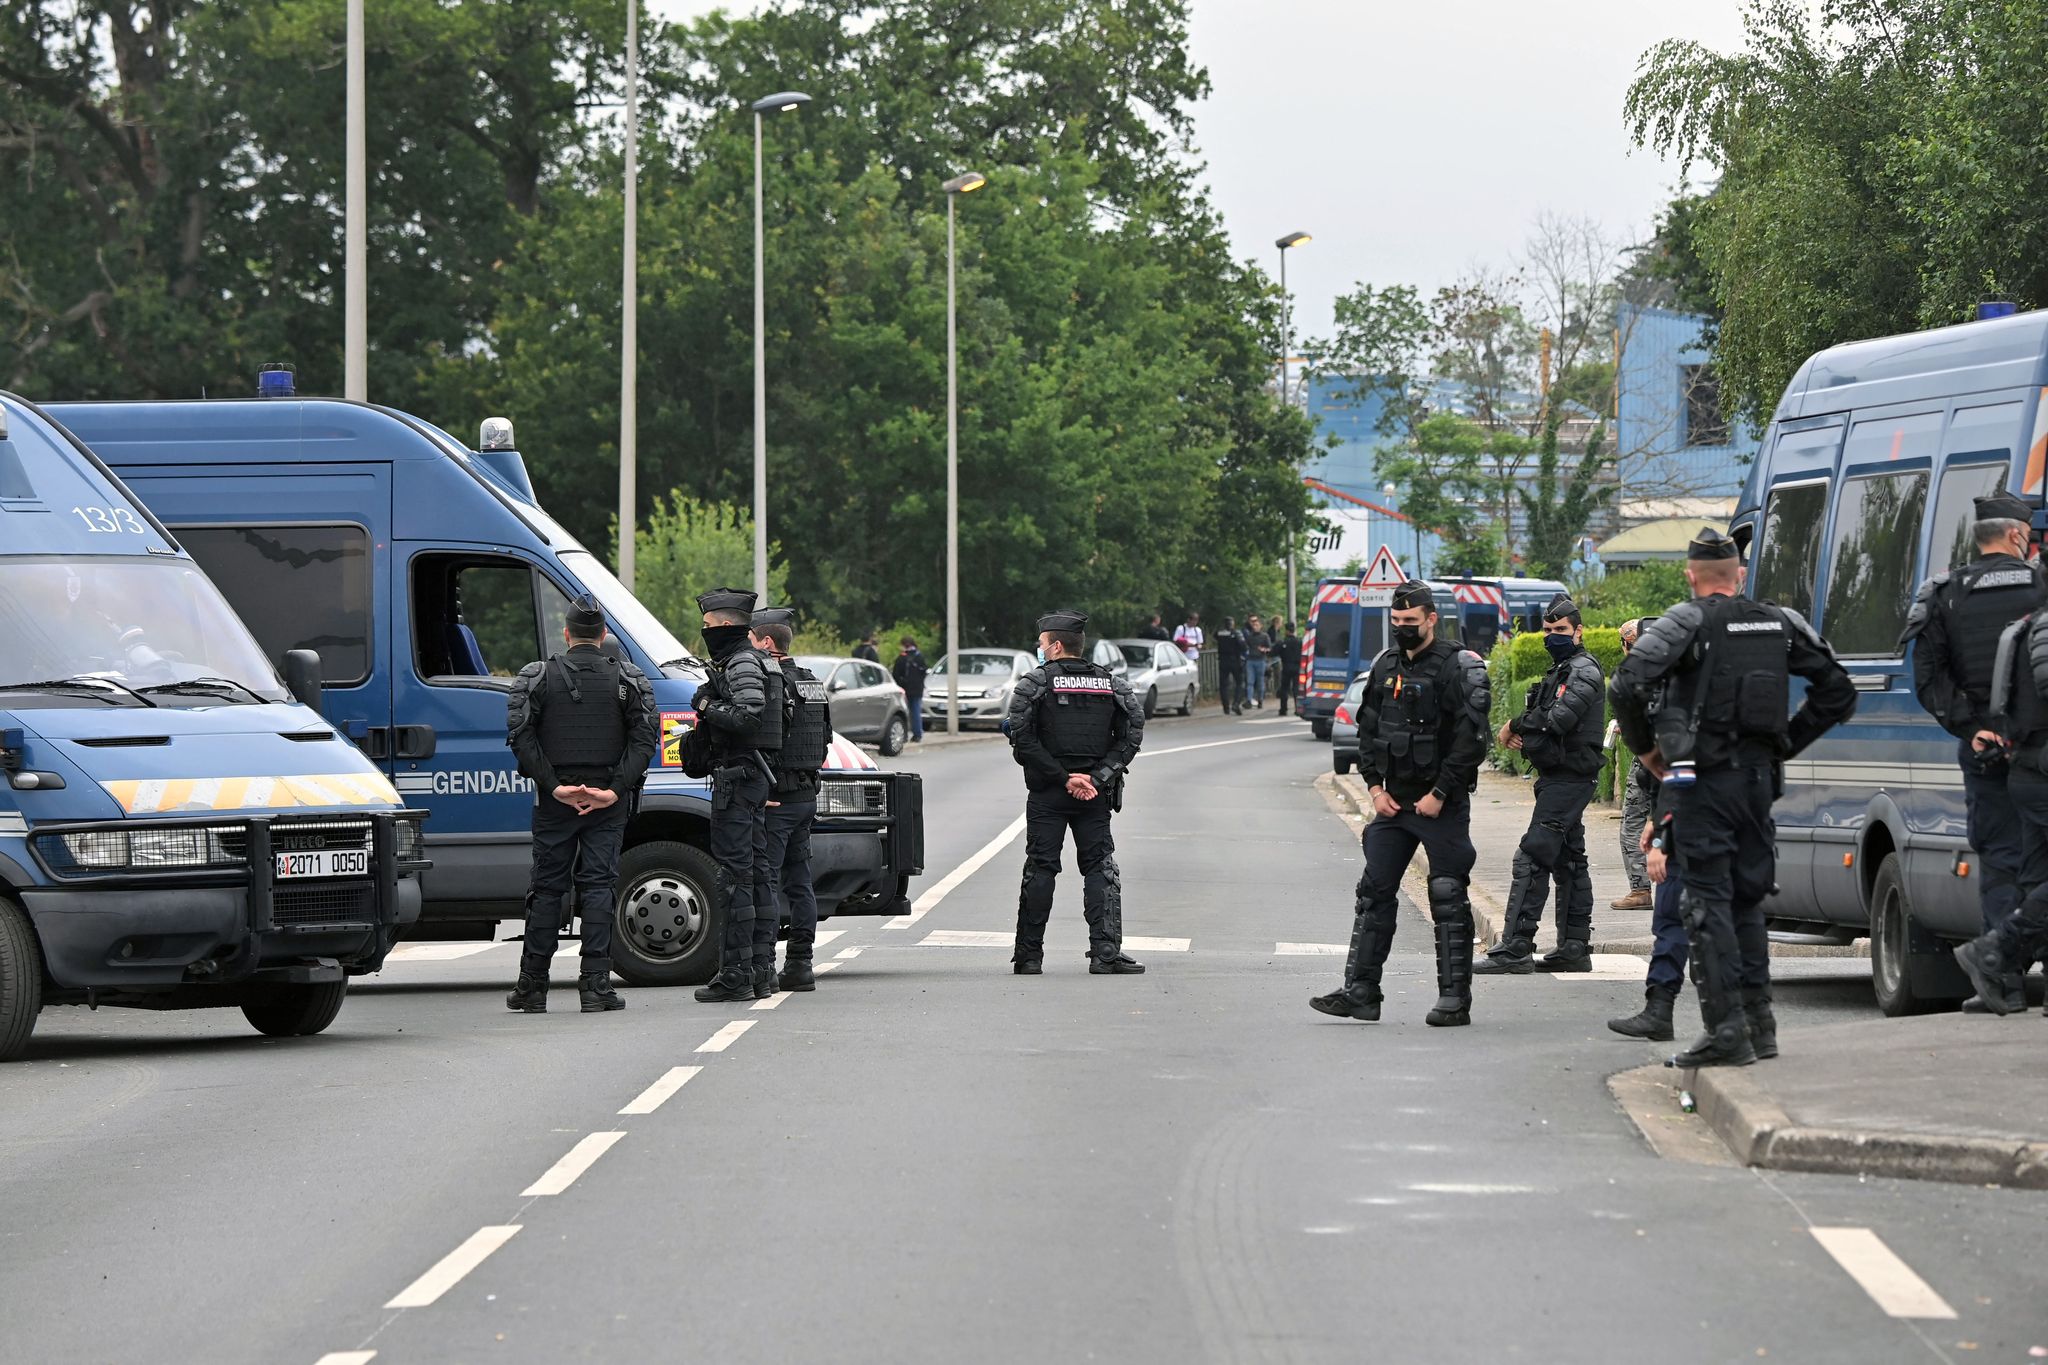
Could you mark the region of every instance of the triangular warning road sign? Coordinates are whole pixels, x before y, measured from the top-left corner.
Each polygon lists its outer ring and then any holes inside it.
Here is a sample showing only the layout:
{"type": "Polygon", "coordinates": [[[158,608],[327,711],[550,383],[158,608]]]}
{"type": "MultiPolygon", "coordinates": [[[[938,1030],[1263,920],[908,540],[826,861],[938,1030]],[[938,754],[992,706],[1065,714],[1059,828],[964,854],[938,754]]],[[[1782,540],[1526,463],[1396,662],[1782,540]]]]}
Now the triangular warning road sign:
{"type": "Polygon", "coordinates": [[[1360,587],[1367,589],[1393,589],[1407,581],[1407,576],[1390,548],[1383,544],[1379,548],[1370,565],[1361,578],[1360,587]]]}

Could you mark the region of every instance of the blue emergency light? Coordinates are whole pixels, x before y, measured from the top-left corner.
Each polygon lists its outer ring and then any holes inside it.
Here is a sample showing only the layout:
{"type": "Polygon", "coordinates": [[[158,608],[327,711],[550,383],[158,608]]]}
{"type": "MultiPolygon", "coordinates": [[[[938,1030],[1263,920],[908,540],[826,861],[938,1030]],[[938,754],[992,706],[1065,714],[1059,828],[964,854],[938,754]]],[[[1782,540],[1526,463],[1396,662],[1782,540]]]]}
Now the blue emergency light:
{"type": "Polygon", "coordinates": [[[1987,320],[2015,315],[2017,311],[2017,303],[2007,300],[1985,300],[1977,304],[1977,320],[1987,320]]]}
{"type": "Polygon", "coordinates": [[[258,378],[258,396],[264,398],[287,398],[295,395],[295,371],[292,365],[280,362],[271,362],[261,366],[258,378]]]}

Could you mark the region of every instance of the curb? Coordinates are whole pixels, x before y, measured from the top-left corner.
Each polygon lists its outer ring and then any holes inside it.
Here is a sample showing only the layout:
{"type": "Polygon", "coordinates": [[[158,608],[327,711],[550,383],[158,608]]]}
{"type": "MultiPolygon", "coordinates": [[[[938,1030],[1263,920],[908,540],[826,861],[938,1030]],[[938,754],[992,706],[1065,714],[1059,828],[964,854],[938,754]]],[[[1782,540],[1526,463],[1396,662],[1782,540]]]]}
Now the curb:
{"type": "Polygon", "coordinates": [[[1742,1068],[1710,1068],[1678,1073],[1688,1081],[1700,1113],[1736,1157],[1746,1165],[1783,1170],[1923,1180],[2048,1190],[2048,1142],[1796,1125],[1761,1085],[1742,1068]]]}

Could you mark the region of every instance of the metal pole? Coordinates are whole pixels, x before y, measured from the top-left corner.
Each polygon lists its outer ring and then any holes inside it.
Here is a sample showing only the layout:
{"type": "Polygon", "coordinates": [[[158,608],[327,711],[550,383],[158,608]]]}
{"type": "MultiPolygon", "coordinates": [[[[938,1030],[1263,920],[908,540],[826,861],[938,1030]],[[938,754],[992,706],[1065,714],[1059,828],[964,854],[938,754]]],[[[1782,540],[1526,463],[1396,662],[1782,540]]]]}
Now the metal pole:
{"type": "Polygon", "coordinates": [[[958,648],[960,633],[958,554],[958,466],[955,202],[959,195],[948,192],[947,353],[947,606],[946,661],[948,709],[946,726],[950,736],[960,734],[960,714],[958,702],[958,648]]]}
{"type": "Polygon", "coordinates": [[[754,118],[755,131],[754,240],[755,253],[754,312],[754,589],[760,602],[766,603],[768,596],[767,482],[765,421],[764,252],[762,184],[763,164],[761,114],[756,110],[754,118]]]}
{"type": "MultiPolygon", "coordinates": [[[[1288,355],[1291,333],[1291,303],[1286,284],[1286,247],[1280,248],[1280,271],[1283,299],[1283,331],[1280,362],[1281,391],[1279,396],[1284,410],[1288,405],[1288,355]]],[[[1286,619],[1294,619],[1297,612],[1298,597],[1296,555],[1294,544],[1291,539],[1286,561],[1288,604],[1286,619]]]]}
{"type": "Polygon", "coordinates": [[[364,0],[348,0],[346,15],[346,129],[344,291],[344,398],[354,401],[367,401],[366,165],[364,35],[364,0]]]}
{"type": "Polygon", "coordinates": [[[628,0],[627,19],[623,261],[620,462],[618,478],[618,577],[630,592],[635,581],[637,477],[637,130],[638,0],[628,0]]]}

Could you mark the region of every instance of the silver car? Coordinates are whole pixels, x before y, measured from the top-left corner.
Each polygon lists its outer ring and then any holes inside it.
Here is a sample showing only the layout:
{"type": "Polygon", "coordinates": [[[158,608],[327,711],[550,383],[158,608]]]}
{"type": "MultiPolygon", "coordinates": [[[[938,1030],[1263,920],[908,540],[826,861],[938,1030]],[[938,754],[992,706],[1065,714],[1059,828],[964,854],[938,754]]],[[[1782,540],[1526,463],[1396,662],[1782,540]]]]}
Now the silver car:
{"type": "Polygon", "coordinates": [[[1339,775],[1347,774],[1360,762],[1360,746],[1358,716],[1369,674],[1360,674],[1346,690],[1334,714],[1331,725],[1333,771],[1339,775]]]}
{"type": "MultiPolygon", "coordinates": [[[[1019,650],[987,648],[960,649],[958,691],[962,729],[975,725],[1000,726],[1007,712],[1016,680],[1036,665],[1035,654],[1019,650]]],[[[925,685],[925,712],[928,725],[938,727],[948,719],[949,678],[943,654],[934,661],[925,685]]]]}
{"type": "Polygon", "coordinates": [[[882,666],[871,661],[825,656],[801,656],[795,661],[826,684],[832,727],[841,736],[859,742],[876,744],[883,755],[893,757],[900,753],[909,739],[910,725],[906,695],[882,666]]]}
{"type": "Polygon", "coordinates": [[[1125,666],[1123,675],[1135,694],[1141,699],[1147,716],[1153,715],[1162,705],[1177,710],[1180,715],[1189,715],[1199,695],[1198,666],[1188,661],[1181,649],[1169,642],[1140,639],[1120,639],[1101,642],[1120,652],[1125,666]]]}

